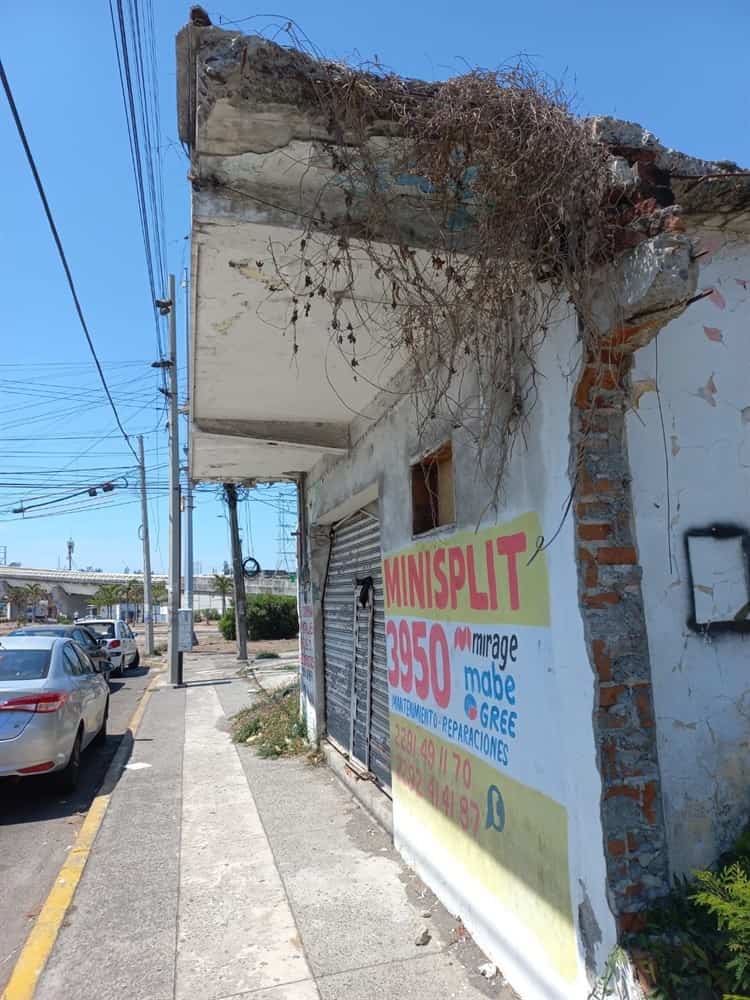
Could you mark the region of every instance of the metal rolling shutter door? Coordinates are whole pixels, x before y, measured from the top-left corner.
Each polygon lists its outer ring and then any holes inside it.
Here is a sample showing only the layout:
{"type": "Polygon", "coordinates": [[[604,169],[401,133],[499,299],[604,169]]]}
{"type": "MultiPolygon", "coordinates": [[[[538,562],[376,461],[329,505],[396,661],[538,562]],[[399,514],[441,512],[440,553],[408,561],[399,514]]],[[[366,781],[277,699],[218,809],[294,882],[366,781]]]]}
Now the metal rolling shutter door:
{"type": "Polygon", "coordinates": [[[354,626],[353,603],[353,582],[356,572],[351,545],[347,545],[347,538],[342,527],[335,531],[331,543],[331,551],[323,602],[326,726],[328,737],[348,753],[350,736],[350,694],[353,665],[353,634],[354,626]]]}
{"type": "Polygon", "coordinates": [[[327,728],[329,737],[375,775],[383,785],[390,787],[390,767],[388,701],[379,521],[362,511],[335,527],[323,606],[327,728]],[[356,581],[372,576],[371,608],[361,606],[356,581]],[[355,656],[355,621],[357,642],[355,656]]]}
{"type": "Polygon", "coordinates": [[[382,563],[379,550],[377,563],[372,572],[374,584],[374,614],[370,735],[370,769],[385,787],[391,788],[389,705],[385,628],[384,596],[382,576],[382,563]]]}

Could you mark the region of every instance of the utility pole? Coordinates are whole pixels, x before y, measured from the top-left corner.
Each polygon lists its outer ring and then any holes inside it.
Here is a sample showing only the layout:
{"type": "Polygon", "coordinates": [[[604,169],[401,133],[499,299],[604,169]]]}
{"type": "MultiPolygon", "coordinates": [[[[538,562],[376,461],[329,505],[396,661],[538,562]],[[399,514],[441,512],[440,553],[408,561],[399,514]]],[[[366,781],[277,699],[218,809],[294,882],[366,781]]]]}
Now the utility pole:
{"type": "Polygon", "coordinates": [[[143,617],[145,629],[145,653],[147,657],[153,655],[154,647],[152,601],[152,590],[150,550],[145,465],[143,438],[140,434],[138,440],[141,500],[142,520],[143,574],[143,617]]]}
{"type": "Polygon", "coordinates": [[[182,655],[179,650],[179,611],[181,600],[181,556],[180,493],[179,431],[177,362],[176,303],[174,275],[169,275],[169,373],[170,389],[169,393],[170,415],[170,550],[169,573],[170,586],[169,601],[169,650],[170,684],[182,685],[182,655]]]}
{"type": "Polygon", "coordinates": [[[237,509],[237,489],[234,483],[224,483],[226,501],[229,509],[231,548],[233,571],[235,620],[237,647],[237,660],[242,661],[247,661],[247,629],[245,585],[237,509]]]}
{"type": "Polygon", "coordinates": [[[186,435],[185,442],[186,470],[185,525],[185,580],[186,606],[192,614],[194,609],[193,539],[193,492],[189,466],[190,418],[190,412],[189,408],[191,389],[190,342],[189,293],[187,275],[187,268],[184,269],[183,284],[185,292],[185,356],[186,390],[185,402],[186,418],[186,435]]]}

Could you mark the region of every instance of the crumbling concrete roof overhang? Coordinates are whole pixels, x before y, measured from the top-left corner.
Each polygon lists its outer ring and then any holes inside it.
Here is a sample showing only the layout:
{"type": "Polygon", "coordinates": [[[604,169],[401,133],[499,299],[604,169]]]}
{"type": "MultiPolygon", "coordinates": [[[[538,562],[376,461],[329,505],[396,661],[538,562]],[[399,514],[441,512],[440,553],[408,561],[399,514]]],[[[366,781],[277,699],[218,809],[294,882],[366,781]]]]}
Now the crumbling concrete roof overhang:
{"type": "MultiPolygon", "coordinates": [[[[177,36],[179,135],[190,151],[193,194],[192,323],[193,375],[191,469],[195,479],[285,478],[308,470],[324,455],[341,453],[349,447],[357,418],[375,416],[383,398],[378,389],[398,375],[402,360],[394,356],[386,367],[372,351],[357,380],[334,349],[325,318],[312,316],[295,357],[287,333],[290,298],[276,291],[264,263],[271,245],[281,256],[312,217],[325,232],[343,229],[356,236],[357,206],[350,180],[335,170],[330,123],[316,97],[315,83],[335,76],[337,67],[253,35],[190,24],[177,36]]],[[[637,287],[667,261],[677,283],[667,311],[694,292],[695,274],[689,260],[689,241],[680,242],[680,231],[707,226],[728,233],[750,233],[750,174],[728,163],[699,160],[666,148],[642,126],[609,118],[593,118],[586,124],[611,153],[612,185],[636,205],[632,246],[662,234],[652,253],[635,254],[637,287]]],[[[435,224],[429,208],[430,187],[388,172],[389,150],[400,138],[393,122],[385,118],[372,123],[367,141],[381,159],[404,244],[427,248],[435,245],[435,224]]],[[[414,91],[433,94],[440,84],[409,81],[404,85],[414,91]]],[[[368,299],[367,276],[359,275],[356,296],[368,299]]]]}
{"type": "MultiPolygon", "coordinates": [[[[330,121],[316,96],[315,85],[336,77],[337,66],[259,37],[213,27],[200,27],[190,24],[177,35],[179,135],[193,155],[192,182],[199,190],[213,189],[218,203],[223,197],[232,203],[232,212],[243,214],[242,197],[265,209],[279,224],[293,226],[305,208],[323,213],[326,224],[333,228],[345,218],[351,227],[351,206],[345,204],[345,192],[323,150],[331,145],[330,121]]],[[[613,157],[633,164],[649,157],[655,168],[669,176],[675,200],[688,224],[709,225],[736,232],[750,231],[750,173],[727,161],[707,161],[664,147],[653,134],[637,124],[597,116],[587,121],[595,137],[611,149],[613,157]]],[[[417,245],[428,245],[429,235],[421,233],[415,207],[425,195],[412,184],[402,185],[405,233],[417,245]]],[[[395,123],[384,118],[374,123],[369,131],[373,144],[381,143],[386,154],[387,143],[399,137],[395,123]]],[[[441,84],[414,80],[402,83],[409,92],[434,93],[441,84]]]]}

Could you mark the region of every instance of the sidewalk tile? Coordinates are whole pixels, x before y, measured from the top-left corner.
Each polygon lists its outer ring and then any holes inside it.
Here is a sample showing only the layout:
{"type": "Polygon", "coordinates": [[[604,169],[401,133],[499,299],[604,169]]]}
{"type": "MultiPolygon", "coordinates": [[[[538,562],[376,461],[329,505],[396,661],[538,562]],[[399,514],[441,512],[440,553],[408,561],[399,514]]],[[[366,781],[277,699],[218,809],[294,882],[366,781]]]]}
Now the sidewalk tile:
{"type": "Polygon", "coordinates": [[[300,981],[257,991],[244,992],[240,994],[235,994],[230,997],[223,997],[218,1000],[320,1000],[320,994],[313,980],[308,979],[300,981]]]}
{"type": "MultiPolygon", "coordinates": [[[[426,1000],[486,1000],[486,991],[470,984],[465,968],[453,963],[444,953],[414,960],[389,963],[346,972],[319,979],[318,984],[321,1000],[371,1000],[375,997],[390,998],[416,998],[426,1000]]],[[[476,978],[486,987],[486,981],[476,978]]]]}

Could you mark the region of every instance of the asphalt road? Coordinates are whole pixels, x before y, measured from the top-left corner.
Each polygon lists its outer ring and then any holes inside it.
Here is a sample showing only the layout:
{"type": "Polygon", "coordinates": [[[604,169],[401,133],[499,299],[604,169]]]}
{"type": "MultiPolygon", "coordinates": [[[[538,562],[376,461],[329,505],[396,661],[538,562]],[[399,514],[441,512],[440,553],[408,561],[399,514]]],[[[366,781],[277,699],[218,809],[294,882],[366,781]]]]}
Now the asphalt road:
{"type": "Polygon", "coordinates": [[[35,918],[39,912],[70,847],[100,786],[132,715],[149,681],[149,669],[142,667],[126,671],[125,677],[112,678],[108,738],[103,748],[88,747],[83,756],[79,787],[74,795],[61,796],[47,777],[29,778],[19,782],[0,779],[0,991],[4,987],[35,918]]]}

